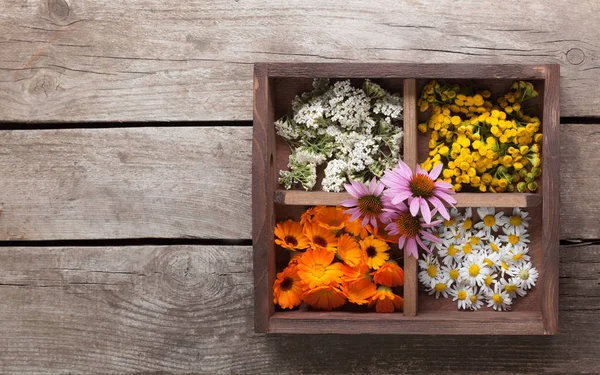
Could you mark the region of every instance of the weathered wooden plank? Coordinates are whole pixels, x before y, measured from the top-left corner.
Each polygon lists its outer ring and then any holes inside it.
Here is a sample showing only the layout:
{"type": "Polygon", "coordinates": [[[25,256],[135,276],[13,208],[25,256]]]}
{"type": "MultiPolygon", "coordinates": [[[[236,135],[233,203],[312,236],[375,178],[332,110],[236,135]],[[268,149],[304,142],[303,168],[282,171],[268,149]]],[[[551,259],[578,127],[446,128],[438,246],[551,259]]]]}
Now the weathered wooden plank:
{"type": "MultiPolygon", "coordinates": [[[[31,240],[160,237],[238,238],[249,239],[251,231],[251,127],[186,127],[182,128],[139,128],[0,131],[0,240],[25,238],[31,240]]],[[[600,227],[597,222],[600,202],[597,198],[600,180],[596,170],[600,162],[600,133],[593,124],[562,124],[561,129],[561,175],[560,238],[600,239],[600,227]]]]}
{"type": "Polygon", "coordinates": [[[595,124],[568,125],[562,124],[560,139],[560,227],[560,239],[566,239],[573,238],[596,239],[600,238],[600,226],[598,221],[600,209],[600,201],[598,197],[600,193],[600,176],[597,172],[600,161],[600,132],[595,124]]]}
{"type": "Polygon", "coordinates": [[[599,3],[594,0],[579,1],[576,6],[565,1],[527,2],[509,0],[501,2],[468,2],[459,6],[442,6],[434,0],[385,3],[337,0],[324,3],[316,1],[290,2],[229,1],[219,0],[158,3],[146,0],[136,0],[124,2],[99,1],[31,0],[25,6],[21,0],[3,1],[0,17],[0,42],[3,54],[0,58],[0,121],[49,121],[250,120],[252,116],[252,63],[258,61],[356,61],[369,62],[560,63],[562,76],[561,112],[563,116],[599,116],[600,78],[598,68],[600,29],[588,26],[600,23],[599,3]]]}
{"type": "Polygon", "coordinates": [[[251,247],[181,246],[88,247],[0,248],[0,300],[7,302],[0,305],[0,372],[4,374],[163,373],[173,374],[210,373],[310,374],[314,373],[375,374],[393,373],[404,374],[457,373],[463,374],[564,373],[595,373],[600,366],[597,349],[600,344],[600,324],[597,319],[600,303],[598,292],[600,245],[561,247],[559,336],[550,337],[519,337],[503,336],[470,337],[457,345],[456,337],[447,336],[419,336],[261,335],[253,333],[253,280],[251,247]]]}
{"type": "Polygon", "coordinates": [[[223,127],[138,128],[46,130],[24,131],[0,131],[0,240],[16,239],[33,240],[156,237],[183,238],[250,238],[251,222],[250,218],[251,128],[223,127]]]}

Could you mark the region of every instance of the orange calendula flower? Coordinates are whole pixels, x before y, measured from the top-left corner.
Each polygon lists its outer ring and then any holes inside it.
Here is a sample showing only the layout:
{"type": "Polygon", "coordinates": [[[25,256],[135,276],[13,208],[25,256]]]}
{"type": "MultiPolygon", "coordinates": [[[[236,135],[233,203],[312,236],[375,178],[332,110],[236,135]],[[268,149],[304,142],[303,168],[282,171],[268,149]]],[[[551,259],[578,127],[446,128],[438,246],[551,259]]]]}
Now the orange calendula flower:
{"type": "Polygon", "coordinates": [[[371,298],[369,305],[370,307],[374,305],[376,306],[376,312],[381,313],[388,313],[401,310],[403,308],[404,300],[403,298],[393,293],[391,289],[385,286],[380,286],[377,290],[376,294],[371,298]]]}
{"type": "Polygon", "coordinates": [[[334,263],[332,264],[335,254],[324,249],[308,249],[298,261],[298,274],[307,288],[312,289],[322,285],[328,285],[337,286],[341,281],[341,277],[343,273],[342,268],[342,263],[334,263]]]}
{"type": "Polygon", "coordinates": [[[390,255],[387,251],[391,248],[387,243],[371,235],[360,241],[360,245],[365,255],[367,264],[371,269],[378,269],[389,259],[390,255]]]}
{"type": "Polygon", "coordinates": [[[344,229],[346,232],[351,234],[356,237],[360,236],[360,238],[364,238],[368,236],[373,230],[372,225],[368,224],[363,227],[361,224],[361,220],[360,219],[356,219],[356,220],[349,222],[346,223],[346,225],[344,229]]]}
{"type": "Polygon", "coordinates": [[[358,281],[364,279],[370,280],[372,279],[369,273],[369,268],[364,259],[359,265],[355,267],[351,267],[347,265],[343,265],[343,273],[342,280],[345,282],[351,282],[358,281]]]}
{"type": "Polygon", "coordinates": [[[284,309],[291,309],[301,304],[303,297],[303,286],[299,276],[297,266],[292,265],[287,267],[281,272],[277,274],[277,278],[274,283],[274,289],[273,293],[274,303],[279,305],[284,309]]]}
{"type": "Polygon", "coordinates": [[[343,234],[338,238],[337,253],[344,263],[352,267],[359,265],[363,259],[363,253],[354,237],[353,237],[348,234],[343,234]]]}
{"type": "Polygon", "coordinates": [[[345,296],[349,302],[359,305],[367,304],[371,298],[376,294],[377,290],[375,284],[368,280],[364,279],[350,283],[344,282],[342,285],[342,290],[345,296]]]}
{"type": "Polygon", "coordinates": [[[328,230],[339,230],[343,228],[346,224],[349,216],[344,213],[344,209],[340,207],[325,207],[316,214],[314,218],[314,221],[318,222],[320,226],[328,230]]]}
{"type": "Polygon", "coordinates": [[[398,265],[396,261],[392,260],[388,260],[385,264],[381,266],[378,270],[372,273],[373,278],[376,283],[389,287],[403,286],[404,282],[404,273],[402,269],[398,265]]]}
{"type": "Polygon", "coordinates": [[[305,234],[308,239],[309,247],[315,250],[320,249],[326,250],[335,253],[336,251],[338,241],[334,233],[327,229],[321,226],[317,223],[313,223],[305,226],[305,234]]]}
{"type": "Polygon", "coordinates": [[[324,206],[315,206],[308,209],[303,213],[302,212],[300,223],[303,225],[311,224],[314,220],[315,216],[322,210],[326,207],[324,206]]]}
{"type": "Polygon", "coordinates": [[[275,226],[274,233],[277,238],[274,242],[284,248],[292,250],[306,249],[309,245],[307,237],[303,234],[303,230],[301,224],[292,220],[287,220],[284,222],[280,222],[275,226]]]}
{"type": "Polygon", "coordinates": [[[306,292],[304,300],[306,304],[316,309],[323,310],[331,310],[335,309],[344,305],[346,301],[342,292],[337,288],[330,285],[325,285],[313,289],[306,292]]]}

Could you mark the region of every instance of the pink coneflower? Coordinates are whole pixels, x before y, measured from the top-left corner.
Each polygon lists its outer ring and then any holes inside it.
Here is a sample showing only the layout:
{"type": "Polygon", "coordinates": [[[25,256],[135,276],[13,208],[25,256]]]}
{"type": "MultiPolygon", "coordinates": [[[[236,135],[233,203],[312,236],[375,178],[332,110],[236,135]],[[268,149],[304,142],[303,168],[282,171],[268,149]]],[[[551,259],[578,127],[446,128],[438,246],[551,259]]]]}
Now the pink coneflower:
{"type": "Polygon", "coordinates": [[[430,223],[432,216],[432,210],[429,206],[429,202],[447,221],[450,216],[442,201],[444,201],[453,207],[457,201],[449,195],[454,194],[451,184],[444,182],[435,182],[442,170],[443,166],[441,163],[437,165],[428,173],[419,166],[416,167],[416,173],[413,174],[407,164],[400,160],[398,168],[386,171],[380,181],[389,188],[385,190],[384,195],[390,198],[393,204],[397,204],[408,200],[408,205],[413,216],[417,216],[420,210],[426,223],[430,223]]]}
{"type": "MultiPolygon", "coordinates": [[[[431,242],[439,243],[442,241],[434,235],[424,229],[439,225],[442,221],[436,221],[426,224],[420,216],[413,216],[406,205],[401,202],[395,206],[397,210],[392,213],[391,222],[385,227],[389,235],[399,235],[398,245],[400,249],[406,248],[408,254],[418,258],[418,249],[417,244],[429,254],[432,249],[425,245],[421,237],[425,238],[431,242]]],[[[437,208],[430,212],[435,215],[437,208]]]]}
{"type": "Polygon", "coordinates": [[[384,185],[377,182],[376,178],[373,178],[368,186],[360,181],[350,180],[350,184],[345,184],[344,186],[347,192],[351,194],[353,198],[342,201],[340,205],[349,208],[344,212],[351,215],[349,222],[362,218],[362,227],[370,223],[376,228],[378,225],[378,219],[386,224],[392,215],[390,211],[383,210],[387,207],[391,205],[390,199],[383,195],[384,185]]]}

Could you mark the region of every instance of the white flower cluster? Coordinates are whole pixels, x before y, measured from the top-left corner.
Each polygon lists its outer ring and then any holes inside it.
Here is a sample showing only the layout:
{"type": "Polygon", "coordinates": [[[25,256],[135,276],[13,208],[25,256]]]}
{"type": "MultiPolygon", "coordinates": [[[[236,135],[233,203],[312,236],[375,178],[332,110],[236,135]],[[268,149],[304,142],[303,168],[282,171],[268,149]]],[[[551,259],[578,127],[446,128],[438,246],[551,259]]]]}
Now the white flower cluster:
{"type": "Polygon", "coordinates": [[[403,116],[403,98],[397,94],[391,94],[367,79],[361,88],[353,87],[349,80],[335,82],[331,86],[328,79],[314,79],[313,90],[295,98],[292,104],[294,112],[292,117],[285,116],[275,122],[276,133],[286,140],[292,149],[287,170],[280,172],[279,182],[289,189],[295,184],[299,183],[307,190],[311,190],[316,183],[317,167],[326,163],[324,170],[325,175],[321,184],[324,191],[340,192],[349,177],[357,180],[366,181],[375,176],[381,177],[384,170],[395,166],[400,158],[403,138],[402,122],[403,116]]]}
{"type": "Polygon", "coordinates": [[[524,297],[535,284],[539,275],[537,269],[530,263],[528,230],[530,218],[526,212],[514,207],[511,215],[506,215],[501,211],[496,213],[494,208],[477,208],[477,214],[482,220],[474,224],[471,208],[466,208],[464,215],[452,208],[450,220],[445,220],[432,232],[442,240],[441,244],[431,242],[427,244],[433,252],[419,261],[420,271],[418,276],[420,281],[427,289],[430,295],[452,297],[460,309],[478,310],[485,303],[496,311],[509,310],[516,296],[524,297]],[[503,235],[497,235],[500,229],[503,235]]]}

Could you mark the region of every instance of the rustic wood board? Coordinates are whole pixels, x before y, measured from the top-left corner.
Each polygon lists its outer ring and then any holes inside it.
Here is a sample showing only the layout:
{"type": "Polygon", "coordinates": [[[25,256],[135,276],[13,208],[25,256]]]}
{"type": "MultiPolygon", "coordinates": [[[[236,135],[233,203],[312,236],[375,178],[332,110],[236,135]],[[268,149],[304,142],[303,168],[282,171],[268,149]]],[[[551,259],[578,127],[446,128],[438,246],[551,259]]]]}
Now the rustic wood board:
{"type": "Polygon", "coordinates": [[[233,127],[165,127],[161,128],[134,128],[0,131],[0,240],[94,239],[155,237],[168,238],[212,238],[231,239],[250,238],[250,218],[239,214],[250,211],[250,147],[250,129],[233,127]]]}
{"type": "Polygon", "coordinates": [[[81,121],[143,121],[250,120],[252,116],[252,64],[257,61],[352,62],[383,62],[560,63],[562,76],[561,115],[566,116],[598,116],[600,112],[597,101],[600,96],[599,53],[600,27],[600,4],[594,0],[584,0],[574,5],[565,1],[526,2],[511,0],[500,2],[466,2],[458,6],[442,6],[435,0],[378,3],[335,0],[324,4],[316,0],[288,3],[252,0],[236,1],[216,0],[162,3],[144,0],[122,2],[98,1],[33,0],[27,2],[8,0],[3,2],[0,17],[0,44],[3,52],[0,58],[0,121],[76,122],[81,121]]]}
{"type": "MultiPolygon", "coordinates": [[[[32,130],[0,131],[0,239],[58,240],[63,239],[96,239],[153,237],[220,238],[249,239],[251,231],[250,187],[251,179],[251,147],[252,127],[212,127],[32,130]]],[[[561,130],[560,239],[600,239],[600,227],[597,221],[600,203],[597,197],[600,178],[596,172],[600,161],[600,133],[595,124],[561,124],[561,130]]]]}
{"type": "Polygon", "coordinates": [[[0,304],[0,372],[4,374],[92,374],[150,373],[173,374],[219,373],[304,374],[330,373],[349,374],[410,374],[457,373],[463,374],[564,373],[597,373],[600,365],[597,349],[600,344],[600,324],[597,319],[600,308],[600,293],[597,286],[600,281],[600,245],[561,246],[560,255],[560,335],[552,337],[467,337],[458,346],[456,337],[438,336],[388,336],[364,335],[359,338],[340,335],[314,336],[277,335],[269,336],[253,333],[253,301],[252,250],[250,246],[217,247],[213,246],[53,247],[10,247],[0,249],[0,300],[11,302],[0,304]]]}

